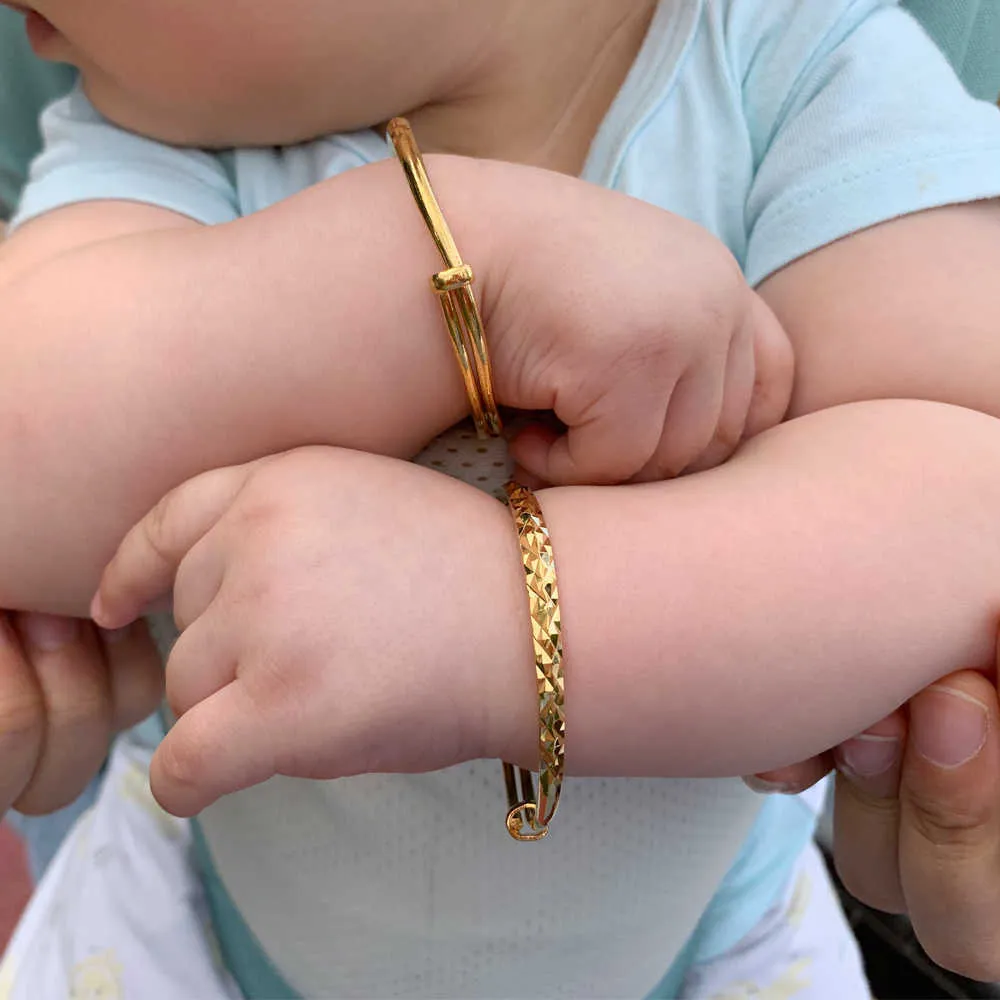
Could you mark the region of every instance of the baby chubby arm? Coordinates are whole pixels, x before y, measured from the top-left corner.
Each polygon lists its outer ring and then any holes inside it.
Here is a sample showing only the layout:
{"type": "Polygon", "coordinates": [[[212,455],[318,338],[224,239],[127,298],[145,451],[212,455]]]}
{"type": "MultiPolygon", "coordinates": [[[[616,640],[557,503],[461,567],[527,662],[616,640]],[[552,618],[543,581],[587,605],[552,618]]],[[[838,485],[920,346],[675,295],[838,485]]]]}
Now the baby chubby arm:
{"type": "MultiPolygon", "coordinates": [[[[946,671],[992,662],[1000,598],[1000,421],[961,408],[911,401],[854,403],[789,422],[757,438],[731,462],[700,476],[644,486],[556,488],[539,493],[555,551],[565,643],[567,766],[577,774],[656,776],[738,774],[807,757],[866,727],[946,671]],[[927,463],[907,446],[913,433],[925,443],[927,463]]],[[[531,767],[538,761],[538,705],[523,567],[509,514],[487,494],[409,463],[333,448],[312,448],[208,473],[171,492],[127,537],[105,575],[93,612],[104,627],[123,626],[171,589],[183,636],[167,666],[167,695],[180,719],[152,766],[153,787],[166,808],[190,816],[219,796],[279,773],[314,779],[374,772],[434,770],[475,757],[500,757],[531,767]]]]}
{"type": "Polygon", "coordinates": [[[855,234],[788,266],[759,288],[796,347],[796,377],[790,414],[796,418],[752,443],[720,470],[638,492],[555,491],[546,502],[557,519],[564,504],[573,539],[561,561],[567,621],[579,586],[578,645],[596,679],[579,711],[594,712],[597,748],[611,730],[626,735],[612,758],[581,765],[584,769],[624,768],[626,758],[641,759],[646,739],[671,760],[684,760],[678,773],[740,773],[788,764],[835,745],[901,704],[927,684],[956,669],[993,667],[1000,605],[1000,523],[995,515],[1000,475],[1000,340],[997,336],[1000,205],[988,202],[922,213],[855,234]],[[604,564],[571,576],[566,565],[593,532],[600,540],[604,564]],[[641,698],[622,698],[621,689],[646,692],[662,714],[646,712],[641,698]],[[600,630],[598,608],[605,619],[623,623],[613,636],[600,630]],[[724,724],[721,732],[708,729],[713,711],[724,724]],[[958,404],[946,406],[904,401],[904,397],[958,404]]]}
{"type": "MultiPolygon", "coordinates": [[[[785,424],[754,440],[727,465],[677,482],[609,490],[552,490],[541,497],[555,546],[565,627],[567,700],[573,767],[586,774],[735,775],[787,764],[828,748],[870,725],[931,682],[956,669],[993,665],[1000,595],[1000,421],[964,409],[923,402],[891,401],[845,405],[785,424]]],[[[529,697],[519,719],[520,761],[529,763],[533,750],[529,697]]]]}
{"type": "MultiPolygon", "coordinates": [[[[407,458],[462,415],[468,405],[428,278],[440,265],[398,168],[391,162],[347,172],[253,216],[206,230],[172,214],[118,202],[90,204],[44,216],[14,236],[0,260],[0,335],[10,342],[0,382],[0,475],[8,485],[0,505],[0,606],[74,610],[128,526],[169,489],[199,472],[308,444],[327,444],[407,458]]],[[[507,164],[441,157],[429,165],[463,251],[476,270],[501,404],[524,410],[554,410],[568,432],[517,448],[517,459],[550,483],[609,482],[658,478],[723,461],[744,435],[778,422],[787,405],[792,373],[790,348],[773,315],[748,286],[729,251],[704,229],[656,207],[559,174],[507,164]]]]}
{"type": "MultiPolygon", "coordinates": [[[[350,172],[254,216],[212,229],[149,206],[114,202],[84,204],[54,212],[27,225],[0,248],[0,334],[4,350],[0,389],[0,606],[83,613],[102,566],[128,528],[166,491],[198,471],[313,442],[408,456],[464,414],[467,403],[428,279],[437,266],[435,253],[396,165],[389,163],[350,172]]],[[[434,164],[471,261],[490,260],[490,235],[462,195],[465,185],[448,185],[450,161],[434,164]]],[[[464,160],[459,169],[489,169],[464,160]]]]}
{"type": "Polygon", "coordinates": [[[1000,202],[989,201],[938,209],[901,218],[849,236],[789,265],[763,283],[758,290],[778,316],[796,349],[796,376],[790,415],[794,416],[851,401],[885,398],[910,398],[947,402],[1000,417],[1000,343],[996,318],[1000,313],[1000,202]]]}

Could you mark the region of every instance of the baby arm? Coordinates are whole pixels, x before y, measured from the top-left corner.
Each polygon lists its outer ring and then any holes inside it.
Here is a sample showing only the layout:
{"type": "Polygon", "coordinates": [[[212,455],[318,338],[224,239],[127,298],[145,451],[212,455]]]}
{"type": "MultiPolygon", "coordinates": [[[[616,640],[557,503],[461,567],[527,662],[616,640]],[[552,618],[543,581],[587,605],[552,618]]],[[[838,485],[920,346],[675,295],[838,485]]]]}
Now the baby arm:
{"type": "MultiPolygon", "coordinates": [[[[81,613],[100,569],[128,527],[166,491],[197,471],[313,441],[408,455],[463,415],[462,390],[427,280],[434,263],[433,251],[399,176],[387,176],[389,164],[345,175],[264,212],[225,226],[207,228],[163,210],[127,203],[91,203],[54,212],[21,229],[0,251],[0,295],[5,361],[0,377],[0,470],[5,484],[0,509],[0,605],[81,613]]],[[[482,254],[484,234],[465,229],[471,247],[482,254]]]]}
{"type": "MultiPolygon", "coordinates": [[[[992,663],[1000,596],[1000,421],[960,408],[920,402],[869,402],[831,409],[772,429],[716,470],[669,483],[609,488],[563,488],[540,492],[558,567],[565,641],[569,768],[580,775],[736,775],[806,756],[857,732],[948,670],[992,663]]],[[[531,767],[537,760],[537,707],[523,572],[509,513],[480,492],[407,463],[332,449],[306,449],[248,466],[209,473],[174,492],[128,537],[106,574],[94,615],[106,627],[122,625],[172,586],[183,635],[168,665],[168,696],[181,717],[157,757],[152,774],[161,800],[174,811],[195,812],[217,796],[279,773],[321,778],[371,771],[428,771],[474,757],[503,757],[531,767]]]]}
{"type": "Polygon", "coordinates": [[[758,290],[778,316],[796,348],[796,376],[790,415],[794,416],[851,401],[884,398],[906,398],[942,401],[1000,416],[1000,343],[995,320],[1000,304],[996,275],[1000,262],[1000,202],[988,201],[920,213],[882,224],[825,247],[787,267],[764,282],[758,290]]]}
{"type": "MultiPolygon", "coordinates": [[[[556,490],[542,495],[557,549],[567,632],[567,671],[576,678],[574,766],[591,773],[731,774],[782,763],[836,744],[953,668],[991,664],[1000,594],[994,512],[1000,481],[1000,421],[970,410],[917,402],[886,401],[826,410],[771,431],[721,469],[673,483],[614,490],[556,490]]],[[[397,489],[419,512],[412,537],[385,556],[411,567],[401,586],[422,596],[410,620],[404,599],[390,600],[400,641],[426,641],[429,627],[448,637],[471,634],[459,619],[476,622],[482,649],[433,650],[431,679],[461,671],[450,655],[482,665],[483,691],[443,695],[444,685],[419,699],[442,732],[454,732],[428,705],[475,704],[504,731],[457,753],[508,755],[530,764],[534,745],[530,670],[514,684],[505,668],[521,661],[504,642],[527,622],[498,540],[483,554],[481,541],[510,533],[505,514],[477,501],[491,528],[444,502],[424,499],[417,483],[397,489]],[[471,604],[452,606],[456,621],[440,622],[435,609],[459,589],[471,604]],[[472,605],[481,600],[499,613],[486,622],[472,605]]],[[[288,547],[283,564],[242,582],[266,599],[251,616],[233,611],[233,648],[200,650],[213,628],[195,629],[170,671],[176,705],[193,716],[171,746],[196,772],[202,760],[197,738],[208,738],[210,711],[193,711],[212,691],[184,679],[202,676],[205,661],[242,662],[238,646],[272,651],[258,662],[289,658],[294,690],[311,691],[311,669],[323,685],[339,684],[317,659],[335,646],[371,658],[362,637],[343,643],[340,622],[299,628],[294,642],[283,624],[290,614],[312,622],[308,608],[268,613],[269,579],[294,580],[296,554],[288,547]]],[[[174,497],[131,538],[124,557],[148,529],[167,524],[167,564],[112,570],[111,625],[170,587],[174,567],[183,565],[177,594],[184,625],[197,622],[213,594],[190,581],[229,575],[206,567],[205,552],[224,560],[209,520],[187,541],[164,511],[181,506],[174,497]],[[115,606],[116,573],[139,592],[115,606]],[[199,569],[193,573],[185,552],[207,530],[206,542],[197,546],[199,569]]],[[[986,339],[991,312],[982,307],[989,285],[942,297],[927,271],[911,274],[927,331],[952,329],[952,344],[986,339]]],[[[913,225],[933,242],[954,220],[971,241],[983,240],[989,205],[893,223],[856,239],[913,237],[913,225]]],[[[872,342],[901,335],[912,313],[879,307],[862,286],[839,309],[844,329],[864,328],[872,342]]],[[[329,741],[327,725],[295,760],[312,760],[313,748],[330,747],[314,774],[344,773],[376,765],[344,763],[375,751],[329,741]]],[[[967,364],[956,347],[959,376],[948,383],[958,402],[986,401],[994,367],[967,364]]],[[[294,507],[301,489],[289,491],[269,475],[232,501],[236,517],[258,507],[272,486],[294,507]]],[[[358,599],[312,580],[287,592],[318,594],[325,607],[358,599]]],[[[811,258],[779,275],[789,289],[810,275],[811,258]]],[[[326,499],[308,547],[323,538],[333,510],[326,499]]],[[[795,315],[800,341],[824,312],[795,315]]],[[[222,535],[252,552],[257,544],[242,530],[222,535]]],[[[403,755],[376,766],[387,769],[423,766],[403,755]]],[[[367,719],[344,731],[386,733],[367,719]]],[[[391,665],[379,663],[362,675],[393,677],[391,665]]],[[[376,547],[351,539],[361,564],[376,547]]],[[[395,571],[387,565],[364,578],[388,581],[395,571]]],[[[418,657],[405,679],[417,684],[424,669],[418,657]]],[[[352,625],[367,631],[364,615],[350,613],[352,625]]],[[[448,763],[447,754],[423,762],[430,768],[448,763]]],[[[940,270],[927,247],[923,267],[940,270]]],[[[227,601],[219,600],[211,613],[223,616],[227,601]]],[[[302,555],[306,574],[317,565],[302,555]]],[[[262,706],[270,696],[250,694],[262,706]]]]}
{"type": "Polygon", "coordinates": [[[586,677],[572,712],[586,719],[594,757],[578,761],[584,771],[640,767],[644,752],[660,762],[648,773],[699,775],[748,773],[807,757],[858,732],[940,677],[957,669],[993,667],[1000,605],[1000,532],[993,509],[1000,486],[1000,422],[966,410],[918,402],[888,401],[847,405],[792,421],[752,442],[727,465],[700,476],[634,491],[557,490],[543,497],[559,561],[569,676],[586,677]],[[598,546],[602,562],[592,570],[584,565],[598,546]]]}
{"type": "MultiPolygon", "coordinates": [[[[6,482],[0,505],[0,605],[80,613],[103,565],[125,532],[166,491],[201,471],[316,442],[408,457],[467,411],[461,381],[427,278],[440,266],[397,165],[386,163],[349,171],[246,219],[209,228],[149,206],[110,202],[86,204],[45,215],[18,232],[0,254],[0,313],[7,343],[0,379],[0,473],[6,482]]],[[[727,249],[702,229],[661,210],[561,175],[510,165],[442,157],[431,161],[432,174],[465,254],[476,266],[501,403],[523,409],[553,409],[571,429],[559,443],[535,441],[531,452],[552,481],[608,481],[678,472],[698,458],[721,461],[746,432],[776,423],[784,411],[792,379],[788,344],[766,306],[747,286],[727,249]]]]}

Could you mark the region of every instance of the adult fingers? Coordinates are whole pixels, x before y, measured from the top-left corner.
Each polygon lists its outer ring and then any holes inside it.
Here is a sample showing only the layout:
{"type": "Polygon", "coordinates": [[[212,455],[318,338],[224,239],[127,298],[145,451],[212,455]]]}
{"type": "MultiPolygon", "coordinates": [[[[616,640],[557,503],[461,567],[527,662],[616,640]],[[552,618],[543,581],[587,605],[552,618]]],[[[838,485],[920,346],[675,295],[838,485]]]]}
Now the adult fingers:
{"type": "Polygon", "coordinates": [[[17,809],[27,814],[47,813],[66,806],[75,799],[99,770],[106,756],[112,730],[112,701],[102,649],[92,628],[79,620],[36,614],[25,614],[18,617],[17,624],[24,651],[38,681],[44,702],[45,720],[44,744],[32,777],[15,803],[17,809]]]}
{"type": "Polygon", "coordinates": [[[43,695],[28,661],[23,652],[19,638],[7,614],[0,611],[0,761],[0,817],[10,808],[27,786],[34,772],[44,744],[45,716],[43,695]]]}
{"type": "Polygon", "coordinates": [[[835,754],[838,770],[834,809],[834,855],[838,874],[850,892],[871,907],[889,912],[904,912],[906,905],[900,881],[899,858],[899,810],[898,789],[907,726],[905,714],[899,710],[861,735],[838,747],[835,754]]]}
{"type": "Polygon", "coordinates": [[[900,870],[903,889],[914,930],[927,952],[940,964],[973,979],[992,980],[1000,979],[1000,795],[1000,736],[997,692],[989,680],[976,672],[967,672],[951,676],[917,696],[910,705],[910,733],[900,786],[900,870]]]}

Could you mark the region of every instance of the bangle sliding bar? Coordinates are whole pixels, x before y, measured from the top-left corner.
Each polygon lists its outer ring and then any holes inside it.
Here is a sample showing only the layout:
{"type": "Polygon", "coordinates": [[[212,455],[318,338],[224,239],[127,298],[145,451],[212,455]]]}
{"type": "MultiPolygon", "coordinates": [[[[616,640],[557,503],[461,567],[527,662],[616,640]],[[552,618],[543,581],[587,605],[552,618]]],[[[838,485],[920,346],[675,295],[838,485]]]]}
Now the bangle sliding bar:
{"type": "Polygon", "coordinates": [[[387,126],[387,136],[403,169],[412,193],[446,268],[431,278],[432,288],[438,297],[469,400],[473,419],[480,439],[501,435],[502,425],[496,404],[491,365],[480,311],[472,289],[474,278],[473,269],[463,261],[434,193],[410,125],[405,119],[395,118],[387,126]]]}
{"type": "Polygon", "coordinates": [[[508,505],[515,522],[524,567],[532,630],[539,712],[539,748],[540,762],[537,799],[534,792],[531,773],[519,768],[520,789],[513,765],[503,764],[508,800],[507,830],[517,841],[536,841],[545,837],[559,803],[565,766],[565,731],[563,657],[561,617],[555,563],[550,537],[537,498],[530,490],[514,482],[506,486],[508,505]]]}

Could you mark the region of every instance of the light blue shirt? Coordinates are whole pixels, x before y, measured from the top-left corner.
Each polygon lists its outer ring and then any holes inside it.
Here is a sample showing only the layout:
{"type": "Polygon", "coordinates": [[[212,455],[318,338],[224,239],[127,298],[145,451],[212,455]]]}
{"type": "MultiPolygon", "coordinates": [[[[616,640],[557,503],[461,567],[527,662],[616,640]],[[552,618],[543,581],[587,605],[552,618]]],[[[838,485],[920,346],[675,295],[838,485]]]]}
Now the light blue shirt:
{"type": "MultiPolygon", "coordinates": [[[[594,141],[582,176],[595,184],[614,188],[698,222],[729,245],[753,285],[812,250],[889,219],[928,208],[1000,196],[1000,114],[994,106],[971,99],[922,29],[891,0],[674,0],[660,4],[644,48],[594,141]]],[[[78,89],[43,115],[45,149],[34,165],[14,225],[61,206],[92,199],[120,198],[160,205],[214,226],[257,212],[327,178],[387,156],[384,140],[370,131],[333,136],[294,148],[239,150],[223,155],[173,148],[118,130],[100,117],[78,89]]],[[[685,960],[705,960],[733,946],[757,922],[783,887],[792,862],[813,832],[813,814],[795,800],[769,799],[753,835],[696,931],[685,960]]],[[[677,965],[658,992],[669,996],[684,969],[677,965]]]]}
{"type": "MultiPolygon", "coordinates": [[[[995,196],[1000,122],[995,107],[969,99],[949,66],[916,23],[889,0],[674,0],[660,6],[644,51],[596,137],[582,176],[587,180],[626,192],[700,223],[731,247],[752,285],[807,252],[872,224],[926,208],[995,196]]],[[[223,155],[172,148],[116,129],[104,121],[78,90],[52,106],[42,118],[46,149],[34,164],[13,224],[64,204],[111,196],[165,206],[207,224],[223,223],[263,209],[319,181],[388,155],[382,137],[368,131],[331,137],[287,149],[249,149],[223,155]]]]}

